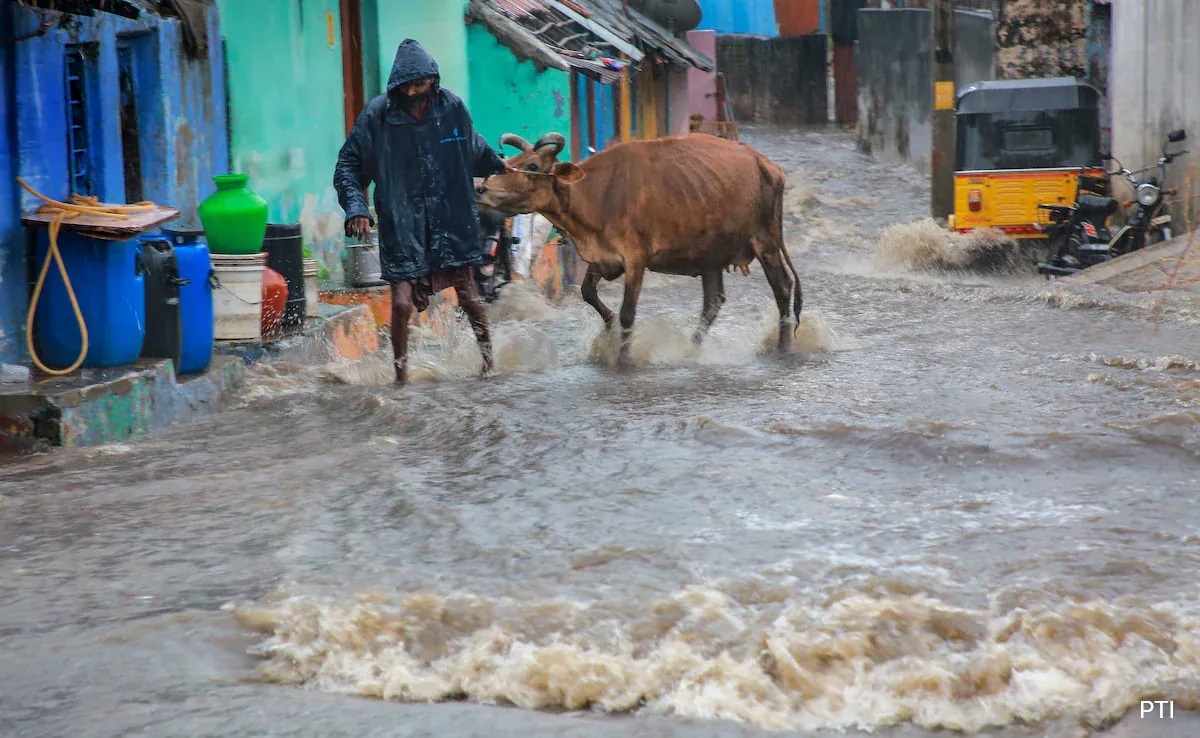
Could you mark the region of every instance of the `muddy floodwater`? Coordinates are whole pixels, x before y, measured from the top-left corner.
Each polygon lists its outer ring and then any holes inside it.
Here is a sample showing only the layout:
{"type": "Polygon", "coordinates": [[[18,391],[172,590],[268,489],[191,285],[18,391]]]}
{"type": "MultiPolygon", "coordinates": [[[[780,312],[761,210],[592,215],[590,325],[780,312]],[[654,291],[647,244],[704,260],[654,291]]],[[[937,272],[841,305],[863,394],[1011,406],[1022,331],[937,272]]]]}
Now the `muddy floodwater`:
{"type": "MultiPolygon", "coordinates": [[[[629,372],[613,369],[614,346],[576,295],[555,306],[517,286],[494,309],[501,376],[475,380],[478,356],[465,324],[419,338],[414,386],[392,389],[386,359],[341,366],[256,366],[234,410],[127,445],[0,458],[0,736],[739,736],[860,734],[925,737],[946,728],[995,736],[1198,736],[1200,689],[1200,330],[1191,316],[1143,297],[1071,292],[1031,275],[1019,251],[981,239],[952,238],[925,223],[929,190],[919,175],[860,154],[847,134],[758,130],[746,139],[789,171],[787,242],[805,285],[805,312],[793,354],[772,352],[773,298],[761,272],[726,276],[729,301],[701,350],[688,342],[702,305],[699,280],[648,276],[629,372]],[[1140,714],[1141,700],[1172,700],[1174,718],[1140,714]]],[[[601,295],[615,308],[621,288],[607,284],[601,295]]]]}

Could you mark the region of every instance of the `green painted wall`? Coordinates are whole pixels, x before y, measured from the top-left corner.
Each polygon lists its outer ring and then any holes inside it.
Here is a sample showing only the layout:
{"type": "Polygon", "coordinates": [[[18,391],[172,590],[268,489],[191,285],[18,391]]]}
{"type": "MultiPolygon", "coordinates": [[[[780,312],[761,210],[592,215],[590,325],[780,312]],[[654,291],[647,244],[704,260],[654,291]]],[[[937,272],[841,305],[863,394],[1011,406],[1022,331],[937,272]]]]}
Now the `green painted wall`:
{"type": "Polygon", "coordinates": [[[532,63],[519,61],[509,49],[501,44],[478,22],[467,27],[467,42],[471,96],[471,111],[477,129],[493,147],[497,147],[500,136],[507,132],[515,133],[531,141],[550,131],[562,133],[571,141],[570,74],[553,68],[539,73],[532,63]]]}
{"type": "Polygon", "coordinates": [[[466,0],[375,0],[375,12],[378,19],[378,48],[380,71],[380,84],[385,88],[399,44],[406,38],[413,38],[422,44],[433,56],[438,63],[444,87],[454,92],[470,106],[467,62],[465,16],[466,0]]]}
{"type": "Polygon", "coordinates": [[[230,83],[231,149],[234,168],[251,176],[249,187],[269,201],[271,222],[302,222],[309,248],[337,274],[342,237],[343,215],[332,186],[332,175],[339,149],[345,138],[343,82],[339,0],[218,0],[222,33],[226,41],[230,83]],[[332,46],[327,15],[332,13],[332,46]]]}

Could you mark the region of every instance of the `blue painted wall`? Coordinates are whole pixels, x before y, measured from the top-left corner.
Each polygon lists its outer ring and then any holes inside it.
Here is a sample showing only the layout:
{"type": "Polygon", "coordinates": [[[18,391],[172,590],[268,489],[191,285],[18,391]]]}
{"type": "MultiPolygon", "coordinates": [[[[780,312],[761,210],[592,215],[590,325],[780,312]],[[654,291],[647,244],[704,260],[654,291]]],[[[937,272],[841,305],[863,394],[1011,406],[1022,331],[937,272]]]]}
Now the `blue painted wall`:
{"type": "MultiPolygon", "coordinates": [[[[65,28],[58,25],[42,36],[0,46],[0,62],[12,84],[1,88],[0,116],[11,135],[9,143],[16,156],[5,156],[4,182],[0,184],[0,202],[14,202],[9,183],[18,175],[49,198],[66,199],[72,193],[68,160],[66,50],[77,45],[85,50],[85,66],[89,71],[88,100],[90,147],[91,193],[108,202],[125,203],[124,153],[121,140],[118,46],[129,47],[137,92],[143,197],[181,210],[178,225],[198,225],[195,208],[213,191],[212,176],[227,171],[228,147],[226,133],[224,76],[216,7],[208,15],[209,54],[201,60],[186,56],[179,21],[148,15],[135,21],[100,12],[93,17],[70,16],[65,28]]],[[[5,215],[0,213],[0,239],[4,239],[3,300],[0,304],[0,355],[11,360],[24,354],[25,272],[24,235],[5,228],[5,215]],[[10,272],[23,284],[16,290],[9,289],[10,272]],[[20,261],[19,272],[10,263],[20,261]]],[[[6,38],[34,33],[40,25],[39,15],[7,2],[0,7],[6,38]]],[[[23,192],[19,199],[20,212],[31,212],[41,203],[23,192]]]]}
{"type": "Polygon", "coordinates": [[[575,74],[577,105],[574,115],[580,134],[582,145],[581,158],[589,157],[588,146],[592,147],[598,152],[607,148],[617,134],[619,113],[615,86],[602,84],[580,74],[575,74]],[[592,106],[590,112],[588,106],[589,88],[592,96],[592,106]]]}
{"type": "MultiPolygon", "coordinates": [[[[16,175],[15,158],[14,69],[14,44],[0,42],[0,362],[16,363],[22,356],[22,329],[24,309],[27,297],[24,243],[19,223],[14,179],[16,175]]],[[[11,14],[4,8],[0,8],[0,39],[13,38],[11,14]]]]}
{"type": "Polygon", "coordinates": [[[754,34],[774,37],[778,35],[775,15],[774,0],[699,0],[702,12],[702,19],[698,30],[713,30],[720,34],[754,34]]]}

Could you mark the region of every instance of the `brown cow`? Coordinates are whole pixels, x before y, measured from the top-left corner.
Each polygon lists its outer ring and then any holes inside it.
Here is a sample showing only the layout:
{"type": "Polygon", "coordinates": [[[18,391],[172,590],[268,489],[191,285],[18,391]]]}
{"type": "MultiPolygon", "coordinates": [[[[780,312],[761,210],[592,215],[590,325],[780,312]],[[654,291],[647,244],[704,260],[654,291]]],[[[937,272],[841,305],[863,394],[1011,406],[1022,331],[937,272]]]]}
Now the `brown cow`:
{"type": "Polygon", "coordinates": [[[746,145],[703,134],[620,144],[590,157],[580,165],[556,160],[566,144],[562,134],[550,133],[533,145],[516,135],[505,134],[500,145],[512,145],[522,152],[507,161],[513,171],[488,177],[478,188],[480,206],[511,215],[538,212],[573,240],[582,260],[589,263],[581,294],[609,326],[615,317],[597,295],[598,282],[625,276],[625,291],[620,311],[622,364],[627,362],[630,338],[645,270],[701,277],[704,295],[701,325],[693,339],[699,343],[717,316],[724,299],[723,272],[736,266],[744,270],[757,257],[773,290],[780,313],[779,346],[782,351],[790,346],[789,301],[798,321],[802,307],[801,283],[784,245],[782,230],[784,177],[779,167],[746,145]],[[784,262],[795,277],[794,289],[784,262]]]}

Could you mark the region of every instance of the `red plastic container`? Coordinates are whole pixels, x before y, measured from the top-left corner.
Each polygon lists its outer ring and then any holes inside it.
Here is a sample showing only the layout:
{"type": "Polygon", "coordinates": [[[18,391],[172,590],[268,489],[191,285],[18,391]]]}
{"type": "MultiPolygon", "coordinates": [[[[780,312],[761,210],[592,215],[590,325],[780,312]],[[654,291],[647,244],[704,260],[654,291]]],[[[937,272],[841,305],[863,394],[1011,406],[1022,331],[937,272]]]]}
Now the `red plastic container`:
{"type": "Polygon", "coordinates": [[[264,267],[263,274],[263,287],[261,313],[261,326],[264,339],[279,337],[282,333],[284,319],[288,296],[288,288],[286,280],[280,273],[268,267],[264,267]]]}

